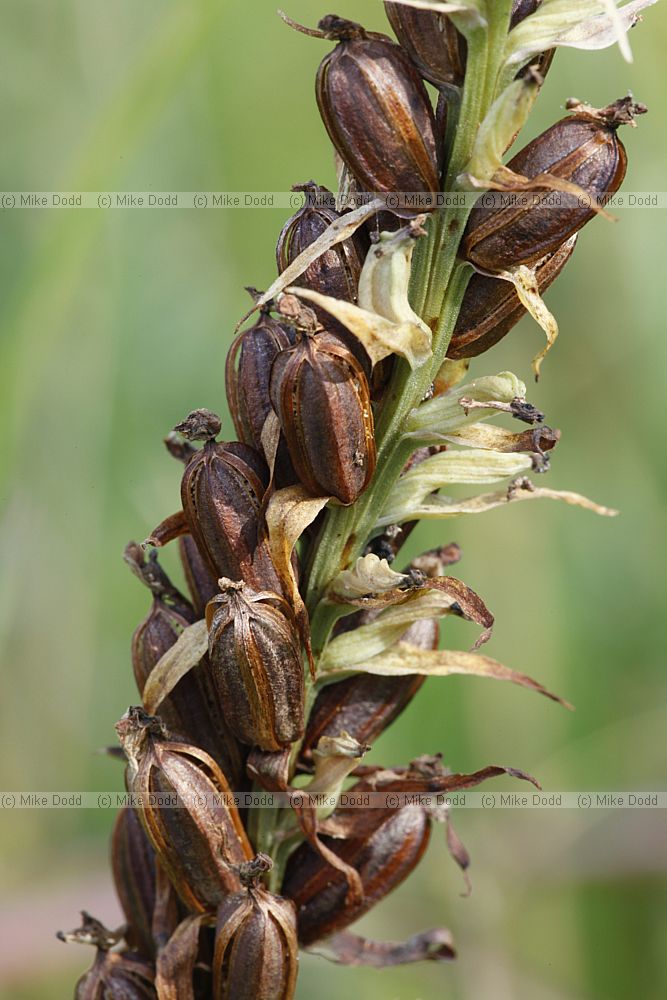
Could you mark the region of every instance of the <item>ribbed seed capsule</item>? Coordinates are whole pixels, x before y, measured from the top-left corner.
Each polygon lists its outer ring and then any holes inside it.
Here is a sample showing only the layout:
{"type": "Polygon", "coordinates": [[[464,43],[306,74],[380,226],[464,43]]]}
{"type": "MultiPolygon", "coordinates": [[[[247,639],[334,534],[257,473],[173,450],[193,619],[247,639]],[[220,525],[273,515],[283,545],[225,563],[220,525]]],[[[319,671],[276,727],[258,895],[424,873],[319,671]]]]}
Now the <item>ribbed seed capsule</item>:
{"type": "Polygon", "coordinates": [[[157,996],[154,985],[154,969],[147,961],[131,953],[114,953],[98,951],[92,968],[79,979],[75,988],[74,1000],[156,1000],[157,996]]]}
{"type": "MultiPolygon", "coordinates": [[[[510,282],[476,273],[471,278],[465,293],[453,335],[446,356],[455,360],[477,356],[488,350],[502,339],[519,321],[527,311],[521,303],[514,287],[510,282]]],[[[577,236],[575,235],[553,253],[548,255],[535,269],[540,293],[544,292],[558,276],[569,259],[575,247],[577,236]]]]}
{"type": "Polygon", "coordinates": [[[289,348],[294,342],[294,332],[263,311],[255,324],[242,332],[232,345],[227,357],[226,370],[226,384],[227,398],[235,429],[240,441],[251,446],[258,452],[262,452],[261,436],[265,421],[271,409],[268,392],[271,367],[275,358],[280,351],[289,348]]]}
{"type": "Polygon", "coordinates": [[[171,741],[158,719],[149,716],[139,708],[131,708],[115,727],[127,757],[126,784],[129,792],[141,797],[140,819],[164,869],[182,900],[191,911],[200,912],[215,906],[230,892],[238,891],[240,885],[235,867],[251,858],[252,852],[225,776],[212,758],[197,747],[171,741]]]}
{"type": "MultiPolygon", "coordinates": [[[[485,208],[481,206],[473,209],[467,225],[462,246],[463,255],[476,266],[486,271],[504,270],[519,264],[534,264],[546,255],[557,251],[567,239],[584,226],[596,214],[583,197],[563,192],[558,192],[558,207],[553,207],[554,189],[534,192],[528,207],[515,204],[485,208]]],[[[531,179],[546,172],[579,186],[594,203],[619,189],[625,175],[627,160],[625,150],[617,135],[618,122],[581,113],[561,120],[526,146],[508,164],[508,168],[531,179]]]]}
{"type": "MultiPolygon", "coordinates": [[[[341,213],[335,210],[334,197],[327,189],[311,182],[294,186],[292,190],[305,192],[305,204],[287,221],[280,234],[276,249],[277,268],[280,273],[325,232],[329,225],[341,217],[341,213]]],[[[356,301],[358,283],[365,254],[360,238],[353,236],[326,251],[299,276],[297,283],[301,286],[351,302],[356,301]]]]}
{"type": "Polygon", "coordinates": [[[209,603],[206,614],[209,631],[209,650],[213,681],[217,688],[229,727],[242,742],[272,751],[277,750],[300,738],[304,730],[304,682],[302,656],[297,631],[286,602],[275,593],[254,591],[249,585],[222,578],[219,583],[222,592],[209,603]]]}
{"type": "MultiPolygon", "coordinates": [[[[418,675],[409,675],[402,677],[388,677],[359,673],[349,678],[326,686],[318,694],[310,714],[300,756],[302,762],[308,763],[321,737],[338,737],[344,730],[361,744],[372,745],[377,738],[402,712],[423,684],[425,677],[418,675]]],[[[414,623],[402,637],[403,641],[424,649],[437,649],[439,631],[437,621],[428,619],[414,623]]]]}
{"type": "MultiPolygon", "coordinates": [[[[161,718],[170,731],[187,742],[194,742],[217,760],[237,788],[243,777],[243,754],[236,740],[224,722],[219,704],[210,683],[210,664],[205,656],[201,662],[180,680],[171,694],[164,699],[160,708],[161,718]]],[[[149,614],[133,633],[131,649],[133,670],[138,691],[141,696],[149,676],[160,659],[176,643],[182,631],[198,619],[193,609],[172,585],[166,574],[159,564],[155,552],[148,561],[141,547],[130,542],[125,550],[124,557],[135,573],[153,593],[153,602],[149,614]]]]}
{"type": "MultiPolygon", "coordinates": [[[[440,14],[433,10],[422,10],[386,0],[384,6],[389,21],[401,45],[408,53],[423,77],[436,86],[462,86],[464,80],[467,60],[467,44],[465,38],[456,29],[447,15],[440,14]]],[[[543,0],[513,0],[510,22],[510,30],[526,17],[535,12],[543,0]]],[[[551,54],[545,53],[537,64],[543,76],[551,63],[551,54]]]]}
{"type": "Polygon", "coordinates": [[[71,931],[57,933],[57,937],[64,942],[82,944],[96,947],[96,954],[92,967],[80,977],[75,987],[74,1000],[155,1000],[156,996],[154,985],[154,966],[146,958],[132,951],[117,952],[110,950],[118,946],[123,936],[123,927],[116,931],[110,931],[99,921],[83,910],[81,914],[82,921],[81,926],[71,931]]]}
{"type": "MultiPolygon", "coordinates": [[[[352,237],[323,252],[296,280],[295,285],[353,303],[357,302],[359,279],[368,247],[360,229],[352,237]]],[[[276,249],[276,259],[279,273],[283,272],[295,259],[324,233],[330,224],[343,216],[335,209],[333,193],[311,181],[305,184],[293,186],[293,190],[302,190],[305,195],[304,205],[287,221],[280,234],[276,249]]],[[[325,310],[314,307],[313,312],[333,336],[352,352],[370,379],[371,365],[365,349],[347,328],[332,318],[325,310]]]]}
{"type": "Polygon", "coordinates": [[[331,141],[362,189],[374,192],[436,192],[439,188],[434,114],[426,89],[410,58],[400,47],[383,36],[368,33],[358,24],[330,15],[320,22],[319,27],[327,37],[339,41],[337,47],[323,59],[317,74],[316,95],[320,112],[331,141]]]}
{"type": "Polygon", "coordinates": [[[329,337],[304,333],[297,344],[277,357],[272,370],[270,388],[271,402],[280,422],[294,467],[303,485],[315,495],[333,495],[343,504],[352,504],[366,488],[374,472],[376,457],[373,420],[368,382],[363,370],[352,353],[329,337]]]}
{"type": "Polygon", "coordinates": [[[423,77],[436,86],[461,86],[464,80],[467,54],[467,45],[465,39],[457,30],[447,16],[434,11],[411,8],[399,3],[385,2],[384,6],[387,17],[401,45],[408,53],[423,77]]]}
{"type": "Polygon", "coordinates": [[[178,539],[179,554],[194,611],[197,619],[203,617],[207,603],[217,592],[217,581],[191,535],[187,534],[178,539]]]}
{"type": "Polygon", "coordinates": [[[232,895],[222,902],[218,909],[213,966],[213,1000],[291,1000],[295,990],[298,967],[298,946],[294,903],[267,891],[261,884],[255,883],[239,893],[232,895]]]}
{"type": "Polygon", "coordinates": [[[126,806],[117,815],[112,834],[111,849],[111,861],[114,884],[128,927],[125,937],[129,945],[148,958],[155,958],[155,946],[152,931],[152,923],[156,897],[156,862],[154,850],[134,810],[126,806]]]}
{"type": "Polygon", "coordinates": [[[342,873],[335,870],[307,843],[301,844],[289,858],[281,891],[296,903],[299,942],[307,945],[343,929],[359,918],[401,883],[415,868],[427,847],[430,835],[430,819],[423,810],[405,806],[397,811],[379,809],[363,810],[357,808],[336,810],[325,824],[346,826],[345,839],[320,835],[327,847],[358,872],[363,886],[363,898],[355,905],[346,904],[347,884],[342,873]]]}
{"type": "Polygon", "coordinates": [[[262,499],[268,484],[268,470],[262,457],[250,446],[238,442],[216,443],[215,436],[220,430],[220,419],[208,411],[194,411],[176,429],[192,439],[202,439],[206,442],[186,466],[181,483],[181,496],[184,513],[190,532],[216,579],[223,576],[235,579],[245,579],[256,585],[279,588],[278,578],[269,556],[267,547],[259,538],[262,499]]]}

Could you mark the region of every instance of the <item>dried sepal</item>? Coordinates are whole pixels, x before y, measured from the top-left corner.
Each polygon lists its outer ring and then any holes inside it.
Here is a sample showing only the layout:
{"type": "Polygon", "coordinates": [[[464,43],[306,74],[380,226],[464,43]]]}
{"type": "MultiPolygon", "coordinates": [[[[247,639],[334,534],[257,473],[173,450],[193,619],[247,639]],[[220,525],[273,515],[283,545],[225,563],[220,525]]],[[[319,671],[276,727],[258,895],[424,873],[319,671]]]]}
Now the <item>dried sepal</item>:
{"type": "Polygon", "coordinates": [[[618,43],[626,60],[631,62],[631,53],[626,37],[627,32],[640,20],[640,12],[657,0],[633,0],[617,10],[615,0],[598,0],[593,4],[581,0],[556,3],[552,1],[509,34],[506,44],[506,58],[509,65],[520,64],[546,49],[563,46],[587,50],[602,49],[618,43]]]}
{"type": "Polygon", "coordinates": [[[345,931],[333,935],[307,949],[311,953],[335,963],[347,966],[361,966],[377,968],[384,968],[424,961],[450,961],[456,958],[451,933],[443,928],[436,928],[413,935],[403,942],[373,940],[345,931]]]}
{"type": "Polygon", "coordinates": [[[369,674],[395,678],[419,674],[425,677],[447,676],[455,674],[466,674],[511,682],[539,693],[567,708],[573,708],[569,703],[530,677],[476,652],[466,652],[458,650],[426,650],[415,646],[408,641],[400,641],[366,661],[355,664],[355,669],[369,674]]]}
{"type": "Polygon", "coordinates": [[[370,623],[359,626],[352,632],[339,634],[329,642],[320,659],[318,668],[323,676],[344,675],[357,669],[357,665],[383,653],[395,644],[415,621],[440,617],[447,614],[453,614],[479,624],[483,630],[474,647],[488,641],[494,618],[480,597],[462,582],[452,577],[436,577],[411,590],[391,592],[380,596],[369,606],[386,607],[370,623]]]}
{"type": "MultiPolygon", "coordinates": [[[[339,736],[342,731],[347,731],[361,743],[372,745],[379,735],[400,715],[424,683],[424,677],[417,674],[405,677],[382,677],[365,673],[358,673],[341,681],[326,684],[320,689],[308,719],[306,732],[298,761],[303,769],[311,766],[313,751],[324,736],[339,736]]],[[[437,620],[425,619],[410,626],[404,634],[404,640],[424,649],[436,649],[438,644],[439,630],[437,620]]]]}
{"type": "Polygon", "coordinates": [[[193,912],[197,913],[217,904],[226,894],[238,890],[239,884],[235,867],[250,857],[252,853],[226,778],[214,760],[199,748],[171,741],[159,721],[137,708],[131,708],[116,725],[118,737],[128,757],[126,780],[128,791],[141,797],[140,820],[161,862],[185,905],[193,912]]]}
{"type": "MultiPolygon", "coordinates": [[[[610,517],[617,516],[618,510],[598,504],[582,495],[571,491],[562,491],[541,487],[536,487],[528,477],[521,476],[511,482],[506,490],[460,499],[435,494],[428,496],[409,516],[424,519],[436,519],[468,514],[477,514],[515,502],[540,499],[548,499],[561,500],[569,505],[580,507],[602,516],[610,517]]],[[[395,512],[388,512],[380,519],[379,524],[396,522],[395,512]]]]}
{"type": "MultiPolygon", "coordinates": [[[[342,214],[335,207],[333,194],[311,181],[304,184],[294,186],[292,190],[303,191],[305,196],[304,205],[287,221],[280,234],[276,250],[276,260],[280,274],[288,267],[306,250],[315,243],[342,214]]],[[[352,302],[356,301],[359,278],[366,252],[358,233],[326,250],[310,264],[301,275],[300,283],[303,287],[352,302]]]]}
{"type": "Polygon", "coordinates": [[[276,593],[255,591],[249,585],[222,578],[219,582],[221,591],[209,604],[207,611],[207,624],[209,631],[209,652],[213,679],[224,707],[226,722],[241,742],[274,752],[302,737],[304,729],[304,687],[302,655],[296,625],[286,602],[276,593]]]}
{"type": "MultiPolygon", "coordinates": [[[[447,353],[449,359],[461,359],[474,357],[488,350],[502,339],[519,321],[527,312],[512,284],[499,278],[477,273],[470,278],[447,353]]],[[[535,265],[538,290],[541,295],[559,275],[573,253],[577,238],[576,234],[560,247],[535,265]]]]}
{"type": "Polygon", "coordinates": [[[442,442],[445,435],[466,425],[493,416],[498,407],[509,410],[518,401],[525,401],[526,385],[512,372],[502,372],[494,376],[482,376],[470,382],[458,385],[444,393],[422,403],[410,412],[406,422],[405,434],[422,441],[436,443],[442,442]]]}
{"type": "Polygon", "coordinates": [[[296,902],[299,942],[308,945],[348,926],[360,917],[395,888],[413,871],[426,850],[430,833],[430,821],[424,810],[405,808],[397,811],[378,809],[338,809],[323,824],[323,829],[332,828],[335,832],[337,821],[349,819],[349,828],[344,839],[322,833],[320,839],[330,853],[358,873],[363,893],[354,899],[350,898],[344,874],[338,871],[308,843],[302,844],[289,858],[281,890],[296,902]],[[360,832],[355,832],[355,818],[360,832]]]}

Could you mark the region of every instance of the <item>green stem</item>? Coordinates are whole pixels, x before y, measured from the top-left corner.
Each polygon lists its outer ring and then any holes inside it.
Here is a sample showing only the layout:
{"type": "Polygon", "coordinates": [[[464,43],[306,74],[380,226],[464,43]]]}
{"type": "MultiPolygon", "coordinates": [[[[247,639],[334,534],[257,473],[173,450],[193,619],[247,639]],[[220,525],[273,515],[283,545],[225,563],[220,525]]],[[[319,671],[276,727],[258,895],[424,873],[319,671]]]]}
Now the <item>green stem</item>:
{"type": "MultiPolygon", "coordinates": [[[[413,268],[411,297],[416,309],[434,332],[432,359],[413,372],[404,361],[398,361],[376,426],[377,460],[375,475],[363,496],[349,507],[330,507],[309,567],[306,601],[311,617],[313,649],[316,656],[321,652],[342,609],[325,601],[326,590],[334,576],[362,553],[382,509],[414,446],[403,437],[403,430],[408,414],[425,396],[444,359],[470,273],[469,269],[456,255],[470,209],[464,206],[450,206],[434,213],[424,248],[419,249],[413,268]]],[[[475,29],[468,36],[468,69],[462,95],[460,113],[444,186],[445,192],[459,189],[458,179],[470,159],[480,123],[494,99],[499,70],[501,66],[512,0],[494,0],[489,5],[488,27],[475,29]]]]}

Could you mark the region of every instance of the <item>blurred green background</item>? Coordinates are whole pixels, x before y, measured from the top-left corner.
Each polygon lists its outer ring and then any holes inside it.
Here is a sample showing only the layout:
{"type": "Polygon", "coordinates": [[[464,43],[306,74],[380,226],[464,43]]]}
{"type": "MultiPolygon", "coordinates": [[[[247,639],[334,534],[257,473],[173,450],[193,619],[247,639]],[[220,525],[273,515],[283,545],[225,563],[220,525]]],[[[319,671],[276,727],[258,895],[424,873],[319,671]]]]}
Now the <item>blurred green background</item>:
{"type": "MultiPolygon", "coordinates": [[[[0,639],[2,658],[0,788],[11,790],[93,790],[122,787],[121,767],[93,752],[113,739],[113,723],[136,698],[128,656],[129,638],[149,601],[119,557],[128,538],[141,538],[178,504],[179,469],[160,443],[165,433],[194,406],[224,409],[223,367],[234,324],[248,305],[243,285],[266,286],[274,274],[274,243],[287,213],[275,210],[63,210],[2,211],[0,241],[2,484],[0,639]]],[[[457,771],[497,762],[527,768],[550,790],[665,788],[664,554],[665,286],[666,233],[663,211],[636,209],[614,225],[598,219],[583,232],[575,257],[547,298],[561,324],[561,336],[529,396],[564,433],[546,484],[579,491],[623,511],[616,521],[550,503],[521,505],[473,519],[419,529],[410,550],[456,539],[465,551],[459,574],[484,596],[498,621],[489,654],[533,675],[577,705],[573,714],[516,687],[466,678],[432,681],[373,752],[388,765],[440,750],[457,771]]],[[[290,32],[276,17],[274,3],[66,0],[3,0],[0,45],[2,71],[0,185],[3,190],[283,190],[310,177],[334,186],[332,157],[313,99],[313,74],[328,45],[290,32]]],[[[438,923],[451,927],[461,954],[453,966],[418,966],[387,972],[342,969],[305,956],[298,996],[474,1000],[652,1000],[665,995],[667,978],[666,823],[661,812],[462,812],[455,819],[473,858],[473,895],[467,899],[439,828],[419,872],[358,926],[369,934],[397,939],[438,923]]],[[[15,1000],[63,1000],[91,956],[54,940],[55,929],[74,926],[82,906],[112,925],[119,917],[107,867],[108,812],[69,811],[1,813],[0,995],[15,1000]]],[[[632,34],[635,64],[625,65],[618,52],[559,52],[527,131],[533,135],[557,119],[569,95],[602,105],[631,89],[652,111],[623,136],[630,154],[626,190],[665,190],[667,9],[660,4],[632,34]]],[[[474,364],[477,375],[512,369],[527,380],[541,333],[527,320],[504,343],[474,364]]],[[[383,29],[381,3],[347,1],[336,11],[383,29]]],[[[291,0],[290,15],[311,24],[329,9],[291,0]]],[[[466,646],[472,633],[454,627],[450,641],[466,646]]]]}

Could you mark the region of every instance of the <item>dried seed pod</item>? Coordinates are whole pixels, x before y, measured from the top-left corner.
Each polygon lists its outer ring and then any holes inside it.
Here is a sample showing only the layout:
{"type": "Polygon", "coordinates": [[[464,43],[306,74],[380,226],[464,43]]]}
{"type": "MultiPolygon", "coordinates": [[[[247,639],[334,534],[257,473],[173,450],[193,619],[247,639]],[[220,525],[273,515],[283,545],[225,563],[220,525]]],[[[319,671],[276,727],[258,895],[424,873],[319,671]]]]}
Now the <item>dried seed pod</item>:
{"type": "Polygon", "coordinates": [[[279,418],[293,464],[301,482],[314,495],[331,494],[343,504],[353,503],[367,487],[375,468],[376,454],[372,412],[367,378],[353,354],[330,338],[304,332],[297,344],[277,357],[272,370],[270,388],[272,405],[279,418]]]}
{"type": "Polygon", "coordinates": [[[401,45],[407,52],[424,78],[436,86],[461,86],[464,80],[467,54],[467,45],[465,39],[457,30],[447,16],[433,11],[407,7],[399,3],[385,2],[384,6],[387,17],[401,45]]]}
{"type": "MultiPolygon", "coordinates": [[[[448,16],[432,10],[424,10],[385,0],[385,13],[401,45],[408,53],[423,77],[437,87],[462,86],[464,80],[467,60],[467,42],[454,26],[448,16]]],[[[510,30],[526,17],[535,12],[543,0],[513,0],[510,22],[510,30]]],[[[551,61],[553,51],[544,55],[538,62],[538,69],[544,77],[551,61]]]]}
{"type": "Polygon", "coordinates": [[[545,173],[578,185],[589,198],[551,189],[532,193],[527,207],[520,199],[505,199],[509,204],[486,208],[480,206],[473,209],[467,225],[462,246],[463,255],[478,268],[491,272],[507,269],[519,264],[533,264],[557,250],[596,214],[591,206],[618,190],[625,175],[627,160],[625,150],[617,134],[618,123],[611,114],[610,105],[609,116],[578,113],[561,120],[526,146],[508,164],[509,169],[530,179],[545,173]]]}
{"type": "MultiPolygon", "coordinates": [[[[335,210],[333,194],[312,181],[294,186],[291,190],[304,192],[305,204],[287,221],[280,234],[276,249],[276,257],[279,274],[283,272],[299,255],[321,236],[332,223],[341,217],[341,213],[335,210]]],[[[297,282],[300,286],[351,302],[356,302],[358,283],[365,255],[364,247],[357,234],[326,251],[300,275],[297,282]]]]}
{"type": "Polygon", "coordinates": [[[228,726],[242,742],[266,750],[275,751],[302,737],[304,729],[304,681],[302,657],[298,635],[289,607],[278,594],[266,591],[258,592],[246,584],[223,578],[219,581],[221,592],[208,605],[207,618],[212,679],[218,690],[228,726]]]}
{"type": "MultiPolygon", "coordinates": [[[[256,880],[251,880],[242,870],[241,877],[247,884],[246,890],[229,897],[221,903],[218,909],[213,966],[213,997],[217,1000],[290,1000],[295,990],[298,967],[298,947],[295,908],[292,902],[268,891],[256,880]]],[[[270,859],[260,855],[267,863],[267,868],[271,867],[270,859]]],[[[257,864],[251,861],[247,867],[257,864]]]]}
{"type": "MultiPolygon", "coordinates": [[[[488,350],[502,339],[519,321],[527,311],[521,303],[514,287],[510,282],[477,273],[472,276],[467,288],[446,357],[456,360],[478,356],[488,350]]],[[[576,234],[536,266],[536,275],[540,293],[544,292],[558,276],[572,255],[577,239],[576,234]]]]}
{"type": "MultiPolygon", "coordinates": [[[[426,679],[418,674],[401,677],[385,677],[360,673],[349,678],[326,686],[318,694],[310,714],[300,756],[300,763],[307,766],[321,737],[336,737],[345,731],[362,744],[373,744],[379,735],[397,718],[410,702],[426,679]]],[[[403,640],[424,649],[436,649],[438,645],[439,629],[437,620],[423,620],[414,623],[403,636],[403,640]]]]}
{"type": "Polygon", "coordinates": [[[199,748],[170,740],[160,721],[138,708],[131,708],[116,725],[116,731],[127,756],[126,783],[129,792],[142,798],[138,813],[144,829],[173,885],[184,903],[191,911],[202,912],[217,905],[227,894],[241,888],[235,868],[253,855],[225,776],[212,758],[199,748]]]}
{"type": "MultiPolygon", "coordinates": [[[[320,838],[337,856],[358,871],[363,887],[363,898],[353,906],[346,902],[347,885],[344,875],[332,867],[307,843],[301,844],[290,857],[286,869],[281,891],[296,903],[299,942],[307,945],[345,928],[364,914],[401,883],[415,868],[427,847],[430,835],[430,820],[424,810],[410,807],[395,810],[350,808],[336,810],[321,826],[338,832],[338,837],[320,834],[320,838]]],[[[353,796],[356,785],[348,793],[353,796]]]]}
{"type": "Polygon", "coordinates": [[[110,931],[99,921],[83,910],[81,916],[82,922],[80,927],[68,932],[59,931],[56,936],[64,942],[88,945],[96,947],[96,955],[92,967],[80,977],[75,987],[74,1000],[155,1000],[154,977],[154,966],[143,957],[131,951],[119,952],[110,950],[119,946],[123,935],[123,927],[116,931],[110,931]]]}
{"type": "Polygon", "coordinates": [[[113,830],[111,844],[111,861],[114,884],[128,927],[125,937],[129,945],[148,958],[155,958],[155,944],[152,932],[152,923],[156,897],[156,860],[154,850],[134,810],[126,806],[117,815],[113,830]]]}
{"type": "MultiPolygon", "coordinates": [[[[180,680],[172,693],[161,704],[161,718],[170,731],[186,741],[195,743],[214,757],[237,788],[244,775],[244,755],[235,738],[226,725],[214,690],[211,686],[208,658],[204,657],[201,662],[180,680]]],[[[160,659],[176,642],[183,630],[198,619],[195,612],[174,587],[157,560],[157,553],[152,553],[148,561],[142,548],[135,543],[129,543],[123,556],[133,571],[152,592],[153,600],[149,614],[133,633],[131,650],[133,669],[138,691],[142,696],[147,679],[160,659]]]]}
{"type": "Polygon", "coordinates": [[[204,616],[206,604],[217,592],[217,581],[208,566],[192,536],[188,534],[178,538],[179,554],[195,614],[198,619],[204,616]]]}
{"type": "Polygon", "coordinates": [[[292,330],[271,317],[268,312],[262,312],[255,324],[244,331],[234,341],[227,356],[226,371],[226,384],[227,398],[234,425],[240,441],[251,446],[258,452],[262,452],[261,433],[271,408],[268,392],[271,367],[277,354],[293,345],[295,338],[292,330]]]}
{"type": "Polygon", "coordinates": [[[271,586],[279,590],[280,585],[266,546],[259,538],[262,500],[268,484],[268,470],[262,457],[250,446],[238,442],[216,443],[215,436],[220,430],[220,419],[208,411],[194,411],[176,429],[190,439],[203,439],[205,443],[186,466],[181,485],[181,496],[185,518],[191,534],[216,578],[223,576],[235,579],[244,579],[259,586],[271,586]]]}
{"type": "Polygon", "coordinates": [[[153,966],[140,956],[129,953],[114,953],[98,951],[92,967],[78,981],[75,988],[74,1000],[156,1000],[157,996],[154,985],[155,974],[153,966]]]}
{"type": "Polygon", "coordinates": [[[397,45],[384,36],[368,33],[358,24],[330,15],[320,21],[319,27],[326,37],[339,41],[336,48],[324,58],[317,73],[316,93],[319,110],[332,143],[362,189],[374,192],[436,192],[439,188],[434,113],[423,82],[407,54],[397,45]]]}

